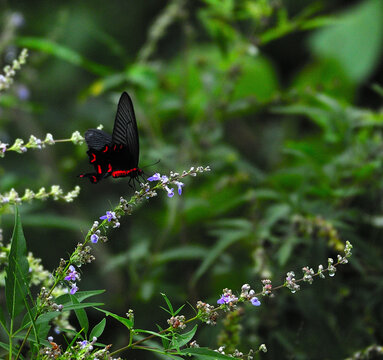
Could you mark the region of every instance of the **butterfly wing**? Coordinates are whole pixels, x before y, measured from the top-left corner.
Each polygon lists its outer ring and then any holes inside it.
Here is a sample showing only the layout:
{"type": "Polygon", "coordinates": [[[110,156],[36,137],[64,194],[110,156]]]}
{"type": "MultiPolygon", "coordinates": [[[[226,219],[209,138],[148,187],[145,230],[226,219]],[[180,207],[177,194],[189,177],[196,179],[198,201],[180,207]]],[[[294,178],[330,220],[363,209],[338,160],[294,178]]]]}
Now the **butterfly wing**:
{"type": "Polygon", "coordinates": [[[81,174],[80,177],[88,177],[92,183],[97,183],[103,178],[109,176],[112,170],[110,155],[111,155],[111,150],[110,152],[112,137],[110,135],[101,130],[95,129],[90,129],[85,132],[85,140],[88,146],[88,150],[87,153],[89,157],[89,161],[94,167],[96,173],[81,174]]]}
{"type": "Polygon", "coordinates": [[[124,152],[124,168],[137,168],[139,159],[139,142],[137,125],[132,101],[129,95],[124,91],[119,100],[112,136],[112,143],[123,147],[121,152],[121,156],[124,152]]]}
{"type": "Polygon", "coordinates": [[[90,129],[85,132],[85,140],[88,146],[89,150],[93,149],[98,151],[103,149],[104,147],[112,142],[112,138],[110,135],[103,131],[98,129],[90,129]]]}

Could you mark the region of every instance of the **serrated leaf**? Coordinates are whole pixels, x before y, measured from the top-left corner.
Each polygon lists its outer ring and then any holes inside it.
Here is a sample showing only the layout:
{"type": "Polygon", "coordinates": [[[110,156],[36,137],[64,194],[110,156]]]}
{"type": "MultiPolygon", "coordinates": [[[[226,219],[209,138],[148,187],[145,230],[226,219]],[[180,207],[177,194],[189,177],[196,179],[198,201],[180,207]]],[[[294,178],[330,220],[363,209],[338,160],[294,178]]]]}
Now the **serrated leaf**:
{"type": "Polygon", "coordinates": [[[11,241],[11,246],[9,254],[8,263],[6,270],[6,274],[5,289],[7,306],[8,312],[12,319],[13,319],[25,309],[25,302],[28,289],[28,285],[30,276],[29,271],[29,266],[27,258],[27,253],[26,242],[24,236],[19,213],[17,207],[15,207],[15,224],[11,241]]]}
{"type": "Polygon", "coordinates": [[[93,337],[95,337],[97,338],[101,336],[105,328],[106,323],[106,319],[104,318],[93,328],[90,334],[89,339],[93,339],[93,337]]]}

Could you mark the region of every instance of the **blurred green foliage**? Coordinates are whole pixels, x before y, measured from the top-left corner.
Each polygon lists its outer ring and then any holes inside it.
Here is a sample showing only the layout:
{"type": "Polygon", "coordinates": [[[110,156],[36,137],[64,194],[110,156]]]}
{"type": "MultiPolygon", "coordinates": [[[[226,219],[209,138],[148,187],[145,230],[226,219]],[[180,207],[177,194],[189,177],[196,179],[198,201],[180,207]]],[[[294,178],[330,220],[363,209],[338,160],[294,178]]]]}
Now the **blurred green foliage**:
{"type": "MultiPolygon", "coordinates": [[[[140,2],[117,1],[69,2],[53,5],[43,1],[2,4],[1,62],[4,66],[15,54],[15,47],[28,47],[31,55],[10,91],[0,94],[0,139],[5,143],[34,134],[41,138],[49,131],[56,138],[67,138],[75,130],[82,132],[101,123],[108,132],[112,128],[115,106],[122,89],[133,96],[140,134],[140,165],[146,173],[178,171],[197,165],[210,165],[212,172],[187,183],[182,196],[169,199],[162,195],[141,206],[129,219],[123,219],[121,229],[110,234],[110,241],[95,248],[97,262],[83,270],[81,289],[106,289],[104,301],[113,312],[124,314],[130,308],[135,309],[136,323],[143,329],[165,321],[166,315],[158,312],[162,291],[177,305],[201,299],[214,304],[225,286],[237,291],[245,282],[261,290],[260,279],[269,277],[276,286],[283,282],[285,272],[325,263],[340,250],[345,240],[353,242],[355,254],[349,267],[342,267],[334,279],[318,280],[295,295],[280,290],[273,298],[263,299],[261,308],[249,309],[214,328],[204,328],[199,334],[198,343],[216,348],[220,338],[244,351],[266,342],[269,352],[263,357],[273,359],[342,359],[373,344],[383,344],[381,300],[383,296],[382,260],[383,194],[382,84],[383,6],[382,0],[346,1],[209,0],[199,1],[140,2]],[[15,10],[24,16],[24,25],[19,28],[8,25],[15,10]],[[22,84],[29,89],[29,99],[19,99],[22,84]]],[[[83,182],[80,197],[74,204],[34,203],[20,208],[28,247],[50,269],[80,241],[92,222],[130,191],[125,181],[104,181],[96,186],[83,182]]],[[[69,190],[80,181],[76,176],[88,167],[85,145],[59,144],[53,147],[21,154],[7,153],[0,166],[0,194],[13,187],[20,191],[28,186],[33,190],[56,183],[69,190]]],[[[104,336],[103,342],[122,346],[128,337],[118,326],[104,336]]],[[[5,240],[10,237],[12,216],[2,215],[5,240]]],[[[94,325],[100,321],[100,314],[93,314],[94,325]]],[[[135,358],[150,358],[145,354],[135,354],[135,358]]]]}

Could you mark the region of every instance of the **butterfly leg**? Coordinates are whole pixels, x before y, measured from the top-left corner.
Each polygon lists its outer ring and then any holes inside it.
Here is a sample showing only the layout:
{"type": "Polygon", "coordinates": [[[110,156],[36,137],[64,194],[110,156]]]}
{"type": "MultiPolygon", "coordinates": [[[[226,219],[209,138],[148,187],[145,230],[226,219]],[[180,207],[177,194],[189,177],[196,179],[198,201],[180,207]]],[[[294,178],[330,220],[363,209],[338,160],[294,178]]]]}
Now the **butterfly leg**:
{"type": "Polygon", "coordinates": [[[99,182],[100,181],[100,177],[99,174],[95,173],[85,173],[87,174],[82,174],[78,175],[78,177],[83,178],[89,178],[90,182],[94,184],[99,182]]]}

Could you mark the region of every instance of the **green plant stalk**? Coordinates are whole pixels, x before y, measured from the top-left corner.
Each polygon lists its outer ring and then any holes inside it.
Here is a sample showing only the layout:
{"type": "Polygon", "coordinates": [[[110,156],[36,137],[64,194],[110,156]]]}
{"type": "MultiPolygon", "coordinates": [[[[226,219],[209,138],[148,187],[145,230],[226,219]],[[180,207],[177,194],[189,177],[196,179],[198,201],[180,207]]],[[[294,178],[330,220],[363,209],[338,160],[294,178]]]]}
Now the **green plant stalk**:
{"type": "MultiPolygon", "coordinates": [[[[73,259],[76,253],[72,253],[64,269],[59,277],[56,277],[55,281],[48,293],[47,298],[51,295],[56,286],[64,279],[66,273],[69,268],[69,266],[73,264],[73,259]]],[[[21,344],[17,355],[15,360],[18,360],[22,350],[26,342],[33,327],[33,325],[30,325],[24,338],[22,344],[21,344]]],[[[89,230],[86,236],[82,245],[81,249],[83,249],[88,242],[89,242],[90,238],[94,231],[89,230]]],[[[127,204],[131,205],[135,205],[138,195],[133,195],[127,204]]],[[[104,219],[99,225],[96,230],[102,229],[108,223],[108,219],[104,219]]],[[[35,316],[34,321],[37,321],[38,317],[41,315],[44,304],[43,302],[40,309],[35,316]]],[[[158,184],[154,186],[151,190],[154,190],[162,186],[159,182],[158,184]]],[[[116,206],[113,211],[117,211],[120,207],[116,206]]],[[[131,334],[130,344],[128,346],[132,345],[131,343],[133,334],[131,334]]],[[[71,139],[64,139],[59,141],[63,142],[71,139]]],[[[143,191],[142,189],[139,195],[143,195],[143,191]]]]}

